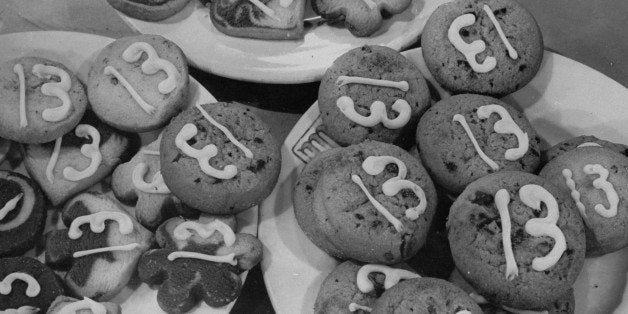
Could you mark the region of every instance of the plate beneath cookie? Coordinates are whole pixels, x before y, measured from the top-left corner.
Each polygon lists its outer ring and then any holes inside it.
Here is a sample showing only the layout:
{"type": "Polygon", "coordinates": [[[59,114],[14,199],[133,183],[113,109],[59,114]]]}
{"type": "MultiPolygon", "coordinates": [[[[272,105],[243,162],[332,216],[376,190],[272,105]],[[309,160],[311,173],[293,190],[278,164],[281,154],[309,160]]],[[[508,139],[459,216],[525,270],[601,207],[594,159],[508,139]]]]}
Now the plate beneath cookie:
{"type": "MultiPolygon", "coordinates": [[[[93,60],[100,49],[115,39],[90,34],[70,32],[50,31],[29,32],[0,35],[0,62],[23,56],[36,56],[43,57],[60,62],[76,73],[82,82],[86,82],[89,69],[89,62],[93,60]]],[[[163,313],[156,301],[157,290],[152,288],[136,279],[132,279],[129,284],[111,301],[120,304],[124,313],[163,313]]],[[[258,208],[254,207],[236,216],[238,225],[236,232],[242,232],[257,235],[258,217],[258,208]]],[[[215,98],[200,84],[194,78],[190,77],[190,89],[189,106],[199,103],[217,102],[215,98]]],[[[229,313],[235,301],[224,307],[220,308],[212,308],[202,302],[189,313],[229,313]]],[[[10,159],[3,163],[0,157],[0,169],[15,171],[27,175],[24,166],[10,163],[10,159]]],[[[105,178],[104,183],[100,183],[89,189],[104,192],[111,198],[115,199],[105,178]]],[[[157,132],[141,134],[143,144],[148,144],[157,138],[157,132]]],[[[55,228],[51,218],[53,212],[49,211],[47,230],[55,228]]],[[[0,154],[4,153],[2,148],[7,141],[0,139],[0,154]]],[[[241,275],[243,282],[246,278],[247,272],[241,275]]],[[[43,262],[42,254],[38,256],[43,262]]],[[[126,210],[133,210],[127,206],[126,210]]]]}
{"type": "MultiPolygon", "coordinates": [[[[260,207],[259,237],[265,246],[262,270],[270,299],[278,313],[311,313],[321,282],[337,266],[337,261],[315,246],[302,232],[295,219],[292,201],[292,189],[304,164],[319,151],[328,148],[329,139],[318,127],[321,123],[319,110],[316,102],[300,119],[287,137],[282,147],[282,171],[276,188],[260,207]]],[[[582,64],[546,50],[540,71],[529,84],[519,91],[504,98],[503,100],[522,109],[542,139],[543,149],[575,135],[588,134],[619,143],[628,144],[628,89],[600,73],[582,64]]],[[[585,266],[575,285],[576,313],[628,313],[628,289],[627,285],[628,259],[628,248],[601,257],[586,259],[585,266]]],[[[410,60],[417,65],[432,84],[436,85],[424,64],[420,49],[413,49],[402,53],[410,60]]],[[[446,93],[439,88],[440,97],[447,97],[446,93]]]]}
{"type": "Polygon", "coordinates": [[[209,9],[205,7],[197,0],[193,0],[179,13],[163,21],[151,22],[135,19],[119,13],[122,18],[133,28],[142,33],[157,34],[164,36],[177,44],[182,48],[191,64],[200,69],[222,76],[240,80],[265,83],[292,84],[318,81],[327,69],[338,56],[351,49],[366,44],[387,46],[397,50],[405,48],[417,41],[427,19],[437,6],[451,0],[413,0],[411,6],[402,13],[386,20],[380,30],[369,38],[359,38],[352,35],[346,28],[330,26],[325,23],[317,23],[321,20],[315,17],[309,0],[306,4],[306,33],[304,39],[296,41],[277,41],[246,39],[227,36],[216,29],[210,20],[209,9]]]}

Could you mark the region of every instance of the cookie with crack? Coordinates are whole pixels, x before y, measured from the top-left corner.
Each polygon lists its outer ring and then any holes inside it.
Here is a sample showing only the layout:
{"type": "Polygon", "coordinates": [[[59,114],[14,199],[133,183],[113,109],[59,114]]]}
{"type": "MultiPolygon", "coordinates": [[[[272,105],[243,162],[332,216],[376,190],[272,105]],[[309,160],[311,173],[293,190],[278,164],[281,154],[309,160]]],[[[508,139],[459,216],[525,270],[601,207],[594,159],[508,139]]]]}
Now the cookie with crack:
{"type": "Polygon", "coordinates": [[[91,112],[87,112],[73,132],[68,133],[52,142],[41,144],[34,144],[24,145],[25,156],[24,165],[29,174],[40,186],[53,205],[59,205],[71,197],[97,183],[110,174],[129,148],[133,138],[131,135],[120,132],[103,123],[91,112]]]}
{"type": "Polygon", "coordinates": [[[53,271],[45,265],[33,258],[20,256],[21,257],[0,258],[0,312],[5,313],[26,313],[45,312],[56,298],[64,293],[64,289],[60,282],[53,271]]]}
{"type": "Polygon", "coordinates": [[[51,231],[46,237],[46,263],[52,267],[67,271],[64,278],[66,284],[75,294],[85,296],[97,301],[105,301],[111,299],[127,284],[136,268],[137,263],[140,257],[151,245],[153,241],[153,235],[119,207],[117,203],[103,194],[95,193],[83,193],[67,202],[62,212],[62,219],[68,229],[51,231]]]}
{"type": "Polygon", "coordinates": [[[21,255],[36,245],[41,238],[44,229],[46,218],[45,202],[40,189],[31,179],[16,172],[4,171],[0,171],[0,257],[21,255]]]}
{"type": "Polygon", "coordinates": [[[402,12],[410,6],[412,0],[311,0],[313,10],[325,19],[333,23],[343,23],[349,30],[354,35],[358,37],[367,37],[372,35],[380,29],[385,16],[388,17],[402,12]]]}
{"type": "Polygon", "coordinates": [[[51,305],[47,313],[48,314],[78,313],[85,314],[121,314],[121,308],[119,304],[108,302],[104,302],[100,303],[85,297],[81,300],[66,296],[58,296],[51,305]]]}
{"type": "Polygon", "coordinates": [[[110,5],[119,11],[131,17],[147,21],[160,21],[172,16],[181,11],[187,4],[191,0],[106,0],[110,5]]]}
{"type": "Polygon", "coordinates": [[[38,57],[24,57],[0,63],[0,113],[0,136],[21,143],[44,143],[54,140],[73,129],[79,122],[87,107],[87,98],[85,87],[71,71],[61,63],[38,57]]]}

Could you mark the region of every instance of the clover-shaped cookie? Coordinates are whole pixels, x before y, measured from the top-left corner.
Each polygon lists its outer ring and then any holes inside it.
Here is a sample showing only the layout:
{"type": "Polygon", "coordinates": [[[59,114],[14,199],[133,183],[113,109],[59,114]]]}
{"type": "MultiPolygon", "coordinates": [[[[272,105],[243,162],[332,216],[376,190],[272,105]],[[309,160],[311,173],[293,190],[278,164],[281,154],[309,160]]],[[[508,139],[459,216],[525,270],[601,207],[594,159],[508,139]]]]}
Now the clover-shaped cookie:
{"type": "Polygon", "coordinates": [[[74,293],[99,301],[107,300],[113,297],[126,285],[134,271],[140,256],[152,245],[153,235],[119,207],[114,201],[99,193],[83,193],[70,200],[65,206],[62,213],[62,220],[68,229],[51,231],[46,237],[46,263],[54,267],[68,270],[64,280],[74,293]]]}
{"type": "Polygon", "coordinates": [[[108,302],[100,303],[85,297],[81,300],[65,296],[59,296],[54,301],[46,314],[82,313],[89,314],[121,314],[121,308],[119,304],[108,302]]]}
{"type": "Polygon", "coordinates": [[[411,0],[313,0],[312,7],[316,13],[320,15],[325,19],[334,22],[343,22],[352,34],[359,37],[366,37],[371,35],[377,31],[381,26],[383,22],[383,16],[388,16],[400,13],[404,11],[411,4],[411,0]]]}

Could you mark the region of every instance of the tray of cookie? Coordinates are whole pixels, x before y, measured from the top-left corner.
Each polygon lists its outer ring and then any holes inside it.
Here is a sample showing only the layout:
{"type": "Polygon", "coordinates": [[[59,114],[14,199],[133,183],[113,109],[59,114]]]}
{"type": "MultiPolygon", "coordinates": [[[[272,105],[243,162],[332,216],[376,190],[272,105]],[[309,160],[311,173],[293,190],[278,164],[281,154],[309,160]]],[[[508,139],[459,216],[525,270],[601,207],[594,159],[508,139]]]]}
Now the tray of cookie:
{"type": "Polygon", "coordinates": [[[531,14],[514,0],[457,0],[436,8],[422,32],[421,48],[400,52],[385,47],[364,45],[339,56],[322,77],[318,99],[297,123],[282,145],[282,172],[275,190],[261,206],[259,236],[268,250],[261,263],[270,299],[278,313],[627,313],[628,293],[626,282],[628,251],[628,201],[626,193],[628,89],[585,65],[543,49],[542,35],[531,14]]]}
{"type": "Polygon", "coordinates": [[[219,102],[188,74],[186,57],[176,44],[158,35],[142,35],[117,39],[70,32],[33,32],[3,35],[0,56],[0,204],[0,310],[4,313],[68,313],[78,311],[97,313],[143,312],[228,312],[240,292],[248,270],[261,261],[262,245],[257,238],[257,204],[269,194],[278,177],[280,160],[279,147],[264,123],[244,105],[219,102]]]}

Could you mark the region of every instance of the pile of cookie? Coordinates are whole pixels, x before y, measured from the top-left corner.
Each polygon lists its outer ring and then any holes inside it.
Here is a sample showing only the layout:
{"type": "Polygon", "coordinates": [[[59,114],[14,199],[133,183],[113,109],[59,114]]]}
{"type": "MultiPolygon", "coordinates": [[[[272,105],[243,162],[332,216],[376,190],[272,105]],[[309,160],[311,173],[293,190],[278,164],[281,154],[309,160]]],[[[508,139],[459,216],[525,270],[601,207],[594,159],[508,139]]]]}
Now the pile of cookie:
{"type": "Polygon", "coordinates": [[[86,87],[64,64],[38,57],[24,57],[0,63],[0,129],[2,160],[8,153],[9,140],[13,142],[11,151],[20,152],[18,163],[5,164],[0,172],[0,311],[12,313],[73,313],[78,310],[99,313],[120,313],[120,305],[105,302],[117,296],[134,276],[159,290],[156,301],[163,310],[170,313],[187,312],[202,301],[213,307],[224,306],[237,298],[242,286],[241,273],[255,266],[262,258],[262,244],[255,236],[240,232],[235,216],[261,202],[277,183],[281,158],[278,145],[264,123],[246,107],[235,103],[199,103],[191,93],[186,57],[176,45],[160,36],[141,35],[117,39],[102,49],[91,63],[86,87]]]}
{"type": "Polygon", "coordinates": [[[540,139],[520,108],[499,99],[524,87],[536,74],[544,57],[542,35],[532,15],[514,0],[457,0],[438,7],[427,22],[421,38],[422,53],[427,69],[439,87],[428,85],[414,64],[392,49],[370,46],[359,47],[338,58],[324,76],[318,93],[323,132],[337,144],[309,152],[312,157],[300,173],[292,194],[296,219],[306,236],[326,253],[342,262],[323,282],[314,306],[315,313],[471,313],[574,312],[573,285],[582,269],[585,257],[610,253],[628,246],[628,151],[624,145],[607,142],[591,136],[578,136],[541,152],[540,139]]]}

